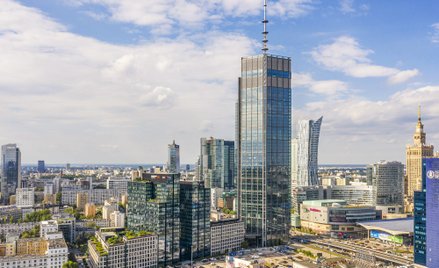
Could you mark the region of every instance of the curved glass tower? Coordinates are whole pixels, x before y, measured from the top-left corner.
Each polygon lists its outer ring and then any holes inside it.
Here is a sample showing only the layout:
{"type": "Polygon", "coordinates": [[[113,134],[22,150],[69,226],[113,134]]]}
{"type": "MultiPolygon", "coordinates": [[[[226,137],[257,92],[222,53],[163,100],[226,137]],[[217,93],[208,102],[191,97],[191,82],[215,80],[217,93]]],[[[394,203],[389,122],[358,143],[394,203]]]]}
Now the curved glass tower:
{"type": "Polygon", "coordinates": [[[318,176],[318,150],[320,131],[323,118],[322,116],[317,120],[302,120],[298,122],[298,135],[296,140],[295,138],[295,143],[293,155],[293,160],[295,169],[292,173],[293,186],[312,186],[319,185],[318,176]]]}

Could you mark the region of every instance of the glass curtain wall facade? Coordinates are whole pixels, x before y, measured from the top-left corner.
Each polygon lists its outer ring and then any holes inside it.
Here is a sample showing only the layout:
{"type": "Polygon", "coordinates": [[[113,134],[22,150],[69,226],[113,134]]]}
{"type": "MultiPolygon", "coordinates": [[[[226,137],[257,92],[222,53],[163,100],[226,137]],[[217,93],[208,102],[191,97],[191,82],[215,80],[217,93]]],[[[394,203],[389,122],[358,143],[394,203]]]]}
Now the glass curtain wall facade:
{"type": "Polygon", "coordinates": [[[158,261],[160,267],[165,267],[174,264],[179,261],[180,249],[179,251],[180,241],[180,197],[179,174],[150,174],[144,173],[142,177],[128,183],[128,196],[127,225],[128,229],[136,231],[144,230],[156,233],[159,239],[159,248],[158,261]]]}
{"type": "Polygon", "coordinates": [[[239,214],[245,224],[246,238],[251,246],[268,246],[277,244],[288,236],[290,225],[290,189],[291,142],[291,58],[264,54],[258,56],[241,58],[241,76],[239,84],[237,135],[238,186],[239,200],[239,214]]]}
{"type": "Polygon", "coordinates": [[[389,162],[383,161],[372,165],[372,184],[374,188],[374,201],[373,205],[378,206],[404,206],[404,165],[399,162],[389,162]]]}
{"type": "Polygon", "coordinates": [[[180,244],[181,260],[183,261],[191,259],[191,252],[193,258],[202,258],[210,256],[211,241],[210,224],[210,189],[205,187],[203,181],[182,181],[180,184],[180,213],[181,235],[180,244]]]}
{"type": "Polygon", "coordinates": [[[425,191],[415,191],[414,194],[414,263],[426,266],[426,195],[425,191]]]}
{"type": "Polygon", "coordinates": [[[425,158],[426,166],[426,235],[426,266],[431,268],[435,267],[439,267],[439,221],[439,158],[425,158]]]}
{"type": "Polygon", "coordinates": [[[225,169],[224,156],[225,152],[224,147],[224,140],[211,137],[210,139],[205,138],[201,138],[200,141],[201,154],[200,157],[200,166],[199,170],[200,174],[200,179],[204,180],[206,187],[213,188],[220,188],[224,189],[224,181],[225,169]]]}
{"type": "Polygon", "coordinates": [[[236,188],[235,173],[235,145],[234,141],[229,141],[225,140],[224,143],[224,184],[225,190],[231,190],[236,188]]]}
{"type": "Polygon", "coordinates": [[[10,195],[14,195],[16,193],[16,189],[21,187],[21,153],[19,149],[16,144],[6,144],[1,147],[2,158],[1,167],[1,188],[2,198],[3,204],[8,204],[10,195]]]}
{"type": "Polygon", "coordinates": [[[205,181],[206,187],[223,189],[227,191],[235,188],[235,150],[234,141],[229,141],[221,139],[212,138],[201,138],[200,143],[201,153],[200,151],[199,178],[205,181]]]}

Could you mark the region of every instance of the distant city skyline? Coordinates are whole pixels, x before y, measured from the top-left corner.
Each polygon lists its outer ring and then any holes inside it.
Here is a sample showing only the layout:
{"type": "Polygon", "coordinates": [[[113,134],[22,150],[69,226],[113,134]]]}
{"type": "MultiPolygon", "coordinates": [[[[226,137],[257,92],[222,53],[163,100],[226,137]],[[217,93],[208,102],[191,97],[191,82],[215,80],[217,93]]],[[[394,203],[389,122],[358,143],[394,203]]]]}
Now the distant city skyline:
{"type": "MultiPolygon", "coordinates": [[[[199,152],[199,138],[212,136],[227,140],[234,140],[236,87],[241,57],[260,53],[262,0],[232,1],[225,0],[192,2],[171,0],[164,3],[159,0],[136,1],[80,0],[51,1],[5,0],[0,7],[0,39],[3,55],[0,65],[0,110],[6,116],[0,117],[0,144],[17,143],[22,153],[22,163],[31,164],[43,158],[48,167],[53,163],[167,163],[167,143],[175,138],[181,147],[181,163],[195,163],[199,152]]],[[[423,121],[428,137],[427,144],[439,145],[439,125],[435,123],[439,108],[439,81],[435,56],[439,49],[439,5],[433,0],[417,2],[407,0],[398,2],[353,0],[328,1],[300,0],[296,1],[272,0],[269,4],[269,53],[291,56],[293,64],[293,93],[294,121],[323,115],[326,119],[320,135],[319,164],[368,164],[383,160],[405,162],[405,145],[410,144],[418,105],[422,105],[423,121]]]]}

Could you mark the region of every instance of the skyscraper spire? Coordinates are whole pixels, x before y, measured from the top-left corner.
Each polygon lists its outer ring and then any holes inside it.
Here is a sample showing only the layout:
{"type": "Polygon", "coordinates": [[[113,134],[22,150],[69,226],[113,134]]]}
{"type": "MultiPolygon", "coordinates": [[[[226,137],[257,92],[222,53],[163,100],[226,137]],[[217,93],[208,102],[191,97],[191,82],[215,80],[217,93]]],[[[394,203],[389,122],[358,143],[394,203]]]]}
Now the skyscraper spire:
{"type": "Polygon", "coordinates": [[[267,45],[268,41],[267,36],[268,36],[267,25],[269,21],[267,19],[267,0],[264,0],[264,11],[263,9],[264,18],[262,22],[263,24],[263,33],[262,31],[263,37],[263,41],[262,39],[263,45],[262,50],[265,55],[268,50],[268,46],[267,45]]]}
{"type": "Polygon", "coordinates": [[[418,108],[418,121],[421,122],[421,105],[419,105],[418,108]]]}

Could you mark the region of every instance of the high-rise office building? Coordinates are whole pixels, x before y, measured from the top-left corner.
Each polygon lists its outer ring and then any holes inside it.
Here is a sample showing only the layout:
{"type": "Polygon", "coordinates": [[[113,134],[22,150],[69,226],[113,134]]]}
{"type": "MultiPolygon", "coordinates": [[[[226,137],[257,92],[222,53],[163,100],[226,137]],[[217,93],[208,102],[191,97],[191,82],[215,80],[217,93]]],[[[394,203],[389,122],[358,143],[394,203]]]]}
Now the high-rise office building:
{"type": "Polygon", "coordinates": [[[224,188],[227,190],[231,190],[236,188],[235,173],[236,175],[235,154],[235,142],[233,141],[229,141],[225,140],[224,143],[224,188]]]}
{"type": "Polygon", "coordinates": [[[414,211],[413,209],[414,217],[414,263],[421,265],[426,265],[426,230],[427,232],[426,225],[426,199],[425,176],[425,159],[423,162],[423,175],[422,175],[424,183],[423,184],[423,191],[414,191],[414,211]]]}
{"type": "Polygon", "coordinates": [[[298,175],[298,156],[298,138],[293,138],[291,141],[291,187],[292,192],[295,188],[302,187],[298,185],[298,179],[297,181],[298,175]]]}
{"type": "Polygon", "coordinates": [[[174,142],[176,141],[174,139],[173,143],[168,145],[168,160],[167,164],[168,172],[171,173],[179,173],[180,171],[180,146],[174,142]]]}
{"type": "Polygon", "coordinates": [[[234,187],[234,171],[235,167],[234,150],[234,141],[226,141],[222,139],[217,139],[212,137],[210,138],[200,138],[200,149],[201,147],[199,162],[198,173],[199,179],[205,181],[205,185],[210,188],[233,189],[234,187]]]}
{"type": "Polygon", "coordinates": [[[3,203],[8,203],[9,196],[16,193],[16,189],[21,187],[21,153],[19,149],[16,144],[6,144],[1,147],[2,158],[1,167],[1,190],[3,203]]]}
{"type": "Polygon", "coordinates": [[[397,213],[403,213],[404,201],[404,165],[399,162],[391,162],[381,161],[381,162],[374,164],[370,166],[372,168],[371,177],[373,188],[373,198],[375,206],[394,207],[398,208],[398,211],[394,211],[397,213]]]}
{"type": "MultiPolygon", "coordinates": [[[[247,242],[253,246],[268,246],[276,244],[288,237],[290,226],[290,209],[291,125],[291,58],[267,54],[266,37],[267,30],[264,30],[264,46],[262,55],[241,58],[241,76],[239,80],[239,86],[237,108],[237,147],[239,215],[244,222],[247,242]]],[[[264,18],[264,26],[268,21],[264,18]]]]}
{"type": "Polygon", "coordinates": [[[43,160],[39,160],[38,163],[37,171],[40,173],[44,173],[46,170],[45,165],[45,161],[43,160]]]}
{"type": "Polygon", "coordinates": [[[203,181],[180,181],[180,215],[181,233],[180,244],[181,260],[191,260],[191,254],[193,258],[201,258],[210,256],[211,239],[210,228],[210,189],[205,187],[203,181]]]}
{"type": "Polygon", "coordinates": [[[439,227],[438,223],[439,219],[439,204],[438,200],[439,194],[439,158],[425,158],[426,167],[425,177],[426,189],[426,231],[425,235],[426,241],[426,267],[439,267],[439,227]]]}
{"type": "Polygon", "coordinates": [[[212,138],[200,138],[200,145],[201,153],[200,151],[199,175],[199,179],[205,181],[206,187],[211,188],[224,188],[224,140],[212,138]]]}
{"type": "Polygon", "coordinates": [[[421,113],[419,107],[418,116],[418,120],[414,136],[413,137],[413,144],[406,147],[406,183],[405,193],[407,197],[408,201],[407,207],[408,211],[412,211],[411,207],[414,193],[416,191],[422,191],[422,159],[426,157],[432,157],[433,155],[434,149],[432,145],[427,145],[426,140],[426,134],[424,131],[424,126],[421,120],[421,113]]]}
{"type": "Polygon", "coordinates": [[[302,120],[298,121],[297,138],[292,141],[292,149],[295,149],[292,152],[292,170],[291,177],[293,187],[312,186],[319,185],[318,172],[318,150],[320,131],[323,118],[322,116],[317,120],[302,120]]]}
{"type": "Polygon", "coordinates": [[[172,266],[179,260],[180,232],[180,188],[179,184],[180,174],[161,174],[143,173],[141,178],[137,178],[128,183],[128,197],[127,220],[127,226],[129,230],[138,231],[149,231],[157,234],[159,241],[159,263],[160,267],[172,266]]]}

